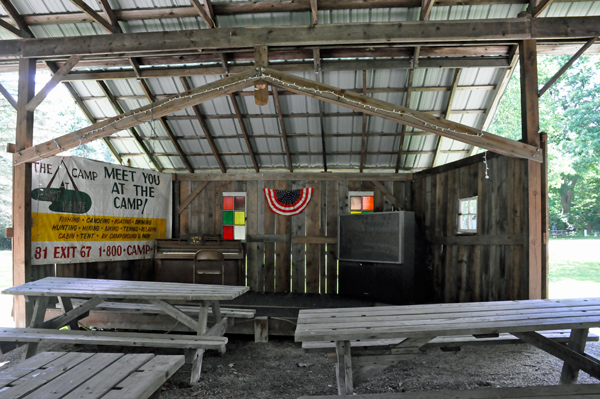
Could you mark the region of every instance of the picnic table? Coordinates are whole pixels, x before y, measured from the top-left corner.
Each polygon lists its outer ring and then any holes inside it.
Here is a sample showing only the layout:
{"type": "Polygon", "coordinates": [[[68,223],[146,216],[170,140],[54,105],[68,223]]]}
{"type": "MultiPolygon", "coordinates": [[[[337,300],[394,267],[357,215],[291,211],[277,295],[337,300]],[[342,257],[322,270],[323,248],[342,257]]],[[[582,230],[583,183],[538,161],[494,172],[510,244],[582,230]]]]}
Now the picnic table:
{"type": "Polygon", "coordinates": [[[0,372],[0,399],[17,398],[29,399],[52,398],[75,399],[136,399],[159,398],[161,386],[184,364],[184,355],[125,354],[121,353],[43,352],[0,372]]]}
{"type": "Polygon", "coordinates": [[[295,336],[296,342],[335,342],[336,356],[336,372],[339,395],[351,395],[353,391],[353,378],[362,379],[390,365],[414,357],[421,347],[437,337],[471,335],[480,338],[496,336],[500,333],[510,333],[522,341],[538,347],[564,361],[560,383],[567,384],[576,382],[580,369],[600,380],[600,361],[584,353],[589,327],[600,327],[600,298],[582,299],[532,300],[423,305],[371,307],[365,308],[314,309],[300,311],[295,336]],[[538,332],[559,329],[571,329],[568,347],[554,341],[538,332]],[[395,344],[389,345],[390,340],[398,340],[395,344]]]}
{"type": "Polygon", "coordinates": [[[33,313],[30,329],[4,329],[0,333],[0,339],[28,342],[25,358],[35,355],[39,341],[46,339],[62,342],[71,342],[78,340],[82,343],[113,345],[122,345],[183,348],[194,351],[187,356],[192,358],[192,373],[190,383],[194,384],[199,378],[205,349],[217,349],[224,353],[226,340],[224,336],[231,318],[221,316],[219,300],[232,300],[248,291],[250,287],[136,281],[48,277],[46,278],[3,290],[2,294],[24,295],[27,301],[34,301],[33,313]],[[77,320],[86,317],[92,309],[108,300],[115,301],[149,303],[160,309],[166,314],[195,331],[197,336],[154,334],[103,332],[95,331],[77,331],[77,320]],[[50,297],[56,297],[62,308],[63,314],[48,320],[44,320],[50,297]],[[175,306],[177,304],[195,305],[198,309],[198,318],[194,319],[175,306]],[[209,307],[215,323],[209,330],[207,327],[209,307]],[[85,302],[74,308],[72,298],[86,298],[85,302]],[[53,331],[67,325],[74,331],[53,331]]]}

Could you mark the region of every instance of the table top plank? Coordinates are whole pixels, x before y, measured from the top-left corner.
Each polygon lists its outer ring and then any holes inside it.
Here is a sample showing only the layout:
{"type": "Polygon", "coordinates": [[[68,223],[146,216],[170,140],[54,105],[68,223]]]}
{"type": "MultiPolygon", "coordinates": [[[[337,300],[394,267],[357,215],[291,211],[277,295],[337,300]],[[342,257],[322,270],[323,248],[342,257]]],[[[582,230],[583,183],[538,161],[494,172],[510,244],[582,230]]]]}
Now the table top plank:
{"type": "Polygon", "coordinates": [[[122,381],[152,359],[155,356],[152,354],[129,354],[124,356],[114,363],[112,367],[105,369],[89,380],[85,384],[78,387],[62,399],[98,399],[103,397],[122,381]]]}
{"type": "Polygon", "coordinates": [[[337,324],[356,323],[365,323],[399,321],[407,322],[412,321],[426,322],[430,320],[455,320],[469,318],[469,320],[488,320],[493,318],[512,317],[525,318],[527,317],[538,318],[542,315],[554,315],[555,317],[581,315],[591,314],[593,312],[600,312],[600,305],[593,306],[577,306],[570,308],[565,307],[557,308],[548,308],[517,310],[483,311],[483,310],[468,312],[440,313],[437,318],[433,318],[431,314],[386,315],[374,315],[366,314],[357,316],[355,315],[332,315],[329,317],[315,317],[301,315],[298,320],[298,324],[303,326],[307,325],[311,326],[337,324]]]}
{"type": "Polygon", "coordinates": [[[33,398],[37,395],[30,395],[39,388],[49,382],[82,363],[94,354],[88,353],[68,353],[45,365],[43,369],[37,369],[13,382],[9,388],[0,393],[0,398],[5,399],[21,399],[27,395],[33,398]]]}
{"type": "Polygon", "coordinates": [[[71,369],[44,385],[43,390],[38,390],[35,394],[35,399],[60,399],[71,392],[76,388],[90,379],[103,370],[111,365],[125,355],[118,353],[98,353],[88,358],[84,365],[79,365],[71,369]]]}
{"type": "Polygon", "coordinates": [[[554,299],[532,300],[506,301],[480,302],[454,303],[429,304],[425,305],[383,306],[368,307],[338,308],[305,309],[300,311],[300,315],[309,315],[312,317],[329,317],[332,315],[368,315],[395,315],[428,314],[453,313],[467,311],[487,311],[510,310],[518,310],[580,306],[597,306],[600,302],[600,298],[577,298],[573,299],[554,299]]]}
{"type": "Polygon", "coordinates": [[[584,300],[560,300],[559,302],[546,300],[532,301],[514,301],[455,304],[453,306],[428,305],[392,306],[375,316],[369,313],[372,308],[356,308],[351,311],[340,309],[300,310],[295,337],[297,342],[314,341],[323,341],[423,337],[501,333],[596,327],[600,325],[600,298],[589,298],[584,300]],[[440,306],[438,313],[434,310],[434,306],[440,306]]]}
{"type": "Polygon", "coordinates": [[[163,356],[156,357],[149,362],[145,364],[135,373],[131,374],[125,379],[117,385],[118,390],[112,390],[105,395],[102,399],[129,399],[146,398],[152,395],[158,389],[162,386],[163,382],[170,378],[184,363],[184,356],[163,356]]]}
{"type": "Polygon", "coordinates": [[[46,365],[65,355],[65,352],[43,352],[38,355],[37,358],[31,358],[24,360],[16,365],[0,372],[0,389],[37,369],[46,365]]]}
{"type": "Polygon", "coordinates": [[[1,292],[5,294],[35,296],[98,297],[117,299],[155,299],[189,301],[208,300],[232,300],[248,291],[250,287],[240,286],[232,286],[176,283],[148,282],[116,280],[89,279],[48,277],[43,279],[27,283],[23,285],[6,289],[1,292]]]}

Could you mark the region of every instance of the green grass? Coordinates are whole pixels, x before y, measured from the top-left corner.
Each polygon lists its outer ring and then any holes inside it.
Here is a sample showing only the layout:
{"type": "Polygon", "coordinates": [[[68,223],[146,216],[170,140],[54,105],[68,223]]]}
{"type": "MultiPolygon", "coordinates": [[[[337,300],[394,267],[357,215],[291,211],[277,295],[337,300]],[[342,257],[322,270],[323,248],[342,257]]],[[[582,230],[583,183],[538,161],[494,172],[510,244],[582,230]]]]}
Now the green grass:
{"type": "Polygon", "coordinates": [[[600,262],[550,262],[549,278],[549,282],[552,283],[566,280],[568,279],[578,281],[587,281],[600,283],[600,262]]]}
{"type": "Polygon", "coordinates": [[[549,244],[549,250],[550,254],[549,263],[549,279],[550,283],[568,280],[593,282],[600,283],[600,251],[597,250],[600,245],[600,240],[591,240],[587,239],[573,240],[558,240],[552,239],[549,244]]]}

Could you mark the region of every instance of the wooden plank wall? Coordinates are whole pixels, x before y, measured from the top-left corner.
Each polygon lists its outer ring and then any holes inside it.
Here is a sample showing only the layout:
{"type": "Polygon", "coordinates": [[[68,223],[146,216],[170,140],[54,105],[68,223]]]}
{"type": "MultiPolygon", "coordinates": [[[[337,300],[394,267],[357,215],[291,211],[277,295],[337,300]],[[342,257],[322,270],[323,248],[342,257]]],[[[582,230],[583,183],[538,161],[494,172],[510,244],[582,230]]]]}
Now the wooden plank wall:
{"type": "Polygon", "coordinates": [[[487,179],[483,159],[480,155],[476,162],[469,161],[446,165],[414,175],[413,188],[413,201],[418,225],[424,233],[428,244],[428,264],[432,270],[433,300],[440,302],[459,302],[527,299],[528,285],[528,266],[523,248],[527,242],[524,217],[527,204],[527,161],[501,156],[488,156],[487,179]],[[458,211],[459,199],[478,196],[478,225],[476,234],[457,235],[458,211]]]}
{"type": "MultiPolygon", "coordinates": [[[[246,244],[247,257],[246,268],[247,283],[253,291],[266,292],[325,293],[337,293],[337,268],[336,245],[323,243],[337,238],[337,215],[348,213],[347,191],[375,191],[375,211],[392,211],[392,204],[368,181],[275,180],[271,181],[211,181],[180,215],[180,237],[190,234],[221,234],[221,199],[223,191],[241,191],[247,193],[247,234],[250,240],[246,244]],[[271,212],[264,200],[263,187],[284,190],[314,187],[314,194],[307,208],[303,213],[290,217],[280,216],[271,212]]],[[[382,182],[406,210],[411,210],[411,182],[386,181],[382,182]]],[[[185,198],[204,182],[181,180],[180,185],[180,198],[185,198]]]]}

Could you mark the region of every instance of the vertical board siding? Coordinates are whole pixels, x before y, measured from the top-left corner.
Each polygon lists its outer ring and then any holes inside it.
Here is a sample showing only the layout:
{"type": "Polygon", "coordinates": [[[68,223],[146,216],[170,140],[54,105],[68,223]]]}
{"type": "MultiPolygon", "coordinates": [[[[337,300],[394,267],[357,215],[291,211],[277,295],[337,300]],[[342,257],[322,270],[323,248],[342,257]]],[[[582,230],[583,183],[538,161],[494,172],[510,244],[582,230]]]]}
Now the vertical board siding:
{"type": "Polygon", "coordinates": [[[528,265],[523,245],[525,208],[527,204],[527,161],[501,156],[488,156],[486,178],[486,166],[483,161],[455,168],[440,168],[438,172],[430,171],[421,175],[417,174],[412,184],[412,197],[418,225],[424,231],[428,245],[427,265],[431,268],[433,283],[431,296],[433,300],[441,302],[459,302],[526,299],[528,292],[528,265]],[[478,195],[478,217],[476,238],[481,242],[476,245],[468,245],[468,235],[461,237],[463,245],[444,245],[448,238],[460,236],[458,232],[458,200],[478,195]],[[508,245],[502,240],[509,240],[515,244],[508,245]]]}
{"type": "MultiPolygon", "coordinates": [[[[319,237],[338,238],[338,214],[349,214],[348,191],[374,191],[375,211],[393,211],[396,207],[369,180],[353,181],[292,180],[288,181],[211,181],[180,215],[180,236],[185,237],[189,234],[221,234],[222,213],[222,193],[226,191],[241,191],[247,194],[247,235],[254,237],[278,236],[277,242],[266,239],[246,243],[246,271],[247,285],[254,291],[335,294],[338,289],[338,271],[337,244],[291,242],[296,237],[319,237]],[[314,187],[313,197],[304,212],[290,217],[281,216],[271,212],[264,198],[263,188],[272,188],[282,190],[300,189],[306,187],[314,187]]],[[[401,205],[402,210],[412,210],[408,207],[413,203],[411,187],[412,182],[381,181],[401,205]]],[[[199,181],[181,181],[179,192],[182,200],[188,197],[191,192],[203,182],[199,181]]]]}

